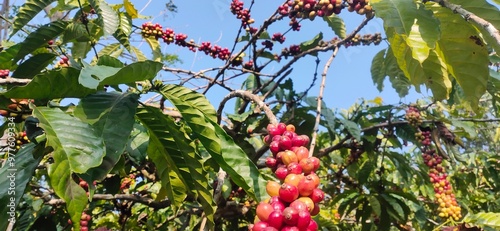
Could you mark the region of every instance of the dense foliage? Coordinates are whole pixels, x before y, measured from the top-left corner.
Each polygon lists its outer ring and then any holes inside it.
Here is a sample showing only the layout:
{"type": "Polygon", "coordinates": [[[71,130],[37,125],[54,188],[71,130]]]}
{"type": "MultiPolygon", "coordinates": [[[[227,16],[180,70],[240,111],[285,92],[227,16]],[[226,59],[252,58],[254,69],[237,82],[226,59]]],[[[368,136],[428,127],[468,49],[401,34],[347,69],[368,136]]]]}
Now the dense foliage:
{"type": "MultiPolygon", "coordinates": [[[[196,42],[187,35],[153,21],[146,21],[130,0],[115,5],[101,0],[28,0],[18,7],[4,3],[1,30],[11,35],[0,42],[0,114],[3,118],[0,181],[0,230],[249,230],[387,230],[500,230],[500,160],[498,143],[500,139],[499,108],[500,20],[499,1],[431,0],[349,0],[231,1],[228,7],[240,27],[227,29],[237,34],[234,44],[216,44],[211,41],[196,42]],[[433,95],[411,104],[384,104],[380,98],[359,101],[346,110],[333,109],[324,101],[328,71],[339,50],[362,46],[377,46],[382,42],[389,44],[372,58],[371,73],[374,84],[381,92],[388,78],[394,90],[403,98],[412,87],[419,92],[427,90],[433,95]],[[221,64],[212,68],[187,70],[171,67],[178,59],[177,55],[161,53],[164,46],[175,46],[211,57],[221,64]],[[298,91],[293,69],[300,59],[317,63],[305,91],[298,91]],[[337,36],[329,39],[320,31],[314,36],[300,34],[304,21],[327,25],[337,36]],[[376,17],[382,20],[384,31],[372,34],[358,33],[376,17]],[[340,15],[355,14],[363,21],[350,32],[340,15]],[[252,19],[252,13],[264,7],[277,9],[264,21],[252,19]],[[205,96],[212,91],[226,92],[227,96],[212,101],[205,96]],[[160,73],[183,76],[174,82],[167,82],[158,77],[160,73]],[[288,43],[287,37],[314,37],[298,44],[288,43]],[[35,24],[33,19],[45,13],[50,21],[45,24],[35,24]],[[148,51],[133,45],[138,39],[148,43],[148,51]],[[312,92],[313,86],[319,84],[319,93],[312,92]],[[241,84],[234,90],[232,80],[241,84]],[[235,98],[235,106],[226,105],[235,98]]],[[[178,11],[171,0],[166,6],[167,10],[178,11]]]]}

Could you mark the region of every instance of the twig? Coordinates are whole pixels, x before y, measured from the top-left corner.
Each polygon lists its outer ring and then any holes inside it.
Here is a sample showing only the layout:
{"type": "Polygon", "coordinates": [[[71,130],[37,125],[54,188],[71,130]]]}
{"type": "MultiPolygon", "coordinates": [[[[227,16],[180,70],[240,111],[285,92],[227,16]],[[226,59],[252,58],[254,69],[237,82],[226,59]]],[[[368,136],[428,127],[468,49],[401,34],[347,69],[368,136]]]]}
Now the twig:
{"type": "Polygon", "coordinates": [[[309,152],[309,157],[313,156],[314,150],[316,143],[317,133],[319,129],[322,107],[322,102],[326,81],[327,73],[331,64],[335,58],[338,52],[339,48],[337,45],[333,53],[325,65],[322,74],[322,79],[320,87],[319,94],[317,98],[317,105],[316,118],[314,126],[310,145],[309,152]]]}
{"type": "Polygon", "coordinates": [[[221,102],[217,111],[217,121],[219,124],[221,120],[221,116],[225,103],[229,100],[235,97],[238,97],[253,101],[254,102],[262,109],[272,124],[278,124],[278,121],[276,117],[268,106],[256,95],[251,93],[252,92],[241,90],[235,90],[227,95],[221,102]]]}
{"type": "MultiPolygon", "coordinates": [[[[79,7],[82,15],[81,14],[81,18],[82,24],[84,24],[86,30],[89,36],[89,37],[93,37],[92,36],[90,32],[90,28],[89,30],[88,24],[87,13],[84,11],[80,0],[78,0],[79,7]]],[[[95,42],[90,42],[91,47],[92,47],[95,54],[96,59],[98,59],[98,53],[95,47],[95,42]]]]}
{"type": "Polygon", "coordinates": [[[470,20],[476,23],[481,26],[488,32],[490,36],[494,38],[498,45],[500,46],[500,34],[499,30],[494,27],[491,23],[471,12],[466,10],[459,5],[451,3],[447,0],[432,0],[434,1],[447,8],[448,8],[454,12],[459,14],[467,20],[470,20]]]}
{"type": "MultiPolygon", "coordinates": [[[[155,200],[151,198],[141,197],[137,195],[129,194],[114,194],[116,195],[108,194],[94,194],[93,196],[93,200],[126,200],[135,202],[146,205],[155,209],[159,209],[168,207],[172,204],[170,200],[155,201],[155,200]]],[[[61,205],[66,203],[64,200],[60,199],[52,199],[44,203],[46,204],[51,205],[61,205]]]]}
{"type": "Polygon", "coordinates": [[[0,85],[12,84],[19,85],[25,85],[31,82],[31,79],[23,79],[7,77],[8,78],[2,79],[0,79],[0,85]]]}
{"type": "Polygon", "coordinates": [[[264,21],[262,26],[241,49],[238,53],[230,58],[223,67],[222,67],[214,78],[208,85],[202,94],[206,94],[211,87],[215,84],[218,79],[230,65],[234,59],[239,57],[248,47],[256,41],[261,34],[261,33],[265,31],[270,24],[275,21],[282,17],[274,17],[278,14],[278,10],[276,10],[268,19],[264,21]]]}

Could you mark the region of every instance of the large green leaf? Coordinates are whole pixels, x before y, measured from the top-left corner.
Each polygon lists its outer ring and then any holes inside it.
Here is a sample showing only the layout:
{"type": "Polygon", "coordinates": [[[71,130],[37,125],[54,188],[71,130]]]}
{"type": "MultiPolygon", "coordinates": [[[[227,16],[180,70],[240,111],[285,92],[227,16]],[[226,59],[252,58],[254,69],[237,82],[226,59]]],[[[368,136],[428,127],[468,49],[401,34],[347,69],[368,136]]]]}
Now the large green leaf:
{"type": "Polygon", "coordinates": [[[106,1],[102,0],[91,0],[89,1],[95,10],[98,15],[101,22],[101,26],[105,29],[104,30],[105,35],[112,35],[118,28],[120,22],[119,21],[119,17],[117,13],[106,1]]]}
{"type": "MultiPolygon", "coordinates": [[[[397,34],[402,36],[410,48],[411,50],[412,57],[421,63],[429,56],[429,50],[435,47],[436,42],[439,38],[439,21],[434,18],[431,11],[426,10],[422,4],[417,4],[412,1],[386,0],[374,0],[370,2],[376,12],[377,16],[383,19],[386,32],[390,29],[393,30],[397,34]]],[[[397,52],[395,48],[392,48],[397,52]]]]}
{"type": "Polygon", "coordinates": [[[213,158],[214,158],[224,171],[226,171],[231,178],[236,184],[244,189],[248,194],[250,196],[254,198],[258,201],[262,201],[269,197],[266,191],[266,181],[255,164],[249,159],[247,155],[234,141],[215,121],[211,121],[214,127],[217,136],[220,140],[222,154],[211,153],[213,158]]]}
{"type": "Polygon", "coordinates": [[[335,14],[330,15],[332,16],[327,16],[323,17],[323,20],[327,22],[328,26],[332,29],[339,38],[344,39],[346,36],[346,30],[344,22],[340,17],[335,14]]]}
{"type": "Polygon", "coordinates": [[[84,210],[87,206],[88,200],[85,190],[81,187],[73,180],[72,176],[72,172],[70,171],[71,165],[70,161],[65,153],[60,151],[55,151],[52,156],[53,158],[53,162],[48,168],[49,182],[57,196],[64,200],[66,203],[66,207],[75,229],[78,230],[80,226],[80,221],[81,215],[84,210]]]}
{"type": "Polygon", "coordinates": [[[84,59],[88,56],[87,55],[92,48],[91,43],[89,42],[73,42],[73,46],[71,48],[71,54],[73,59],[84,59]]]}
{"type": "Polygon", "coordinates": [[[85,123],[78,119],[67,114],[58,108],[34,107],[33,112],[34,116],[40,120],[40,127],[44,129],[47,139],[46,146],[51,146],[54,150],[54,155],[60,156],[61,160],[67,161],[68,168],[64,171],[71,171],[77,173],[84,173],[89,169],[100,165],[105,154],[103,138],[97,135],[97,132],[89,124],[85,123]]]}
{"type": "Polygon", "coordinates": [[[473,109],[477,108],[478,102],[481,96],[485,93],[489,74],[489,63],[488,52],[485,46],[481,44],[477,44],[475,40],[471,39],[471,36],[478,36],[476,29],[459,15],[453,13],[452,11],[437,4],[425,4],[433,10],[435,15],[441,21],[441,38],[438,43],[438,53],[444,60],[447,65],[447,69],[453,76],[463,90],[465,100],[473,109]]]}
{"type": "Polygon", "coordinates": [[[163,63],[148,60],[141,62],[136,62],[126,66],[118,71],[116,74],[106,77],[101,80],[100,85],[115,85],[122,84],[133,83],[137,81],[150,80],[154,78],[161,69],[162,71],[163,63]]]}
{"type": "Polygon", "coordinates": [[[63,43],[67,43],[73,40],[75,40],[79,42],[88,42],[90,41],[88,33],[84,24],[71,22],[67,27],[65,31],[64,32],[62,39],[63,39],[63,43]]]}
{"type": "Polygon", "coordinates": [[[128,93],[122,94],[115,92],[108,93],[104,92],[90,95],[82,99],[73,113],[82,120],[92,125],[103,140],[106,148],[106,153],[101,164],[97,167],[91,169],[84,175],[88,178],[88,182],[93,182],[93,180],[102,180],[117,163],[125,149],[127,145],[129,137],[135,122],[135,114],[138,103],[138,94],[128,93]]]}
{"type": "Polygon", "coordinates": [[[384,50],[379,51],[374,57],[371,64],[371,68],[370,70],[373,82],[376,86],[377,88],[380,92],[382,91],[384,86],[383,84],[386,76],[385,67],[384,60],[385,62],[385,58],[386,49],[382,49],[384,50]]]}
{"type": "Polygon", "coordinates": [[[139,165],[143,163],[146,159],[147,153],[147,149],[149,145],[149,136],[145,127],[140,124],[136,123],[131,133],[131,136],[127,145],[126,151],[129,157],[135,164],[139,165]]]}
{"type": "Polygon", "coordinates": [[[492,228],[497,230],[500,229],[500,213],[486,212],[479,212],[479,213],[467,215],[464,219],[464,222],[474,226],[477,226],[483,228],[492,228]]]}
{"type": "Polygon", "coordinates": [[[19,51],[12,62],[16,62],[28,54],[32,52],[41,47],[45,47],[48,41],[58,36],[64,32],[66,27],[69,23],[66,21],[59,20],[44,25],[40,27],[35,31],[29,34],[24,40],[21,44],[19,51]]]}
{"type": "Polygon", "coordinates": [[[3,69],[11,69],[11,67],[13,64],[12,60],[18,52],[21,46],[22,45],[18,43],[18,44],[12,46],[8,48],[7,48],[0,52],[0,68],[3,69]]]}
{"type": "Polygon", "coordinates": [[[78,79],[79,83],[83,86],[90,89],[97,89],[101,80],[105,78],[113,75],[117,73],[120,69],[120,68],[111,67],[107,66],[101,66],[97,65],[95,66],[91,66],[89,65],[84,62],[81,63],[83,63],[83,67],[80,72],[78,79]]]}
{"type": "Polygon", "coordinates": [[[55,2],[55,0],[27,0],[19,9],[13,22],[12,30],[11,35],[15,35],[14,34],[25,26],[26,26],[28,22],[32,20],[36,15],[53,2],[55,2]]]}
{"type": "Polygon", "coordinates": [[[0,218],[0,230],[5,230],[12,215],[16,217],[16,213],[15,213],[17,205],[24,194],[25,189],[41,159],[41,155],[34,160],[33,155],[35,145],[31,143],[23,146],[15,155],[11,152],[12,158],[6,158],[6,163],[0,170],[0,202],[3,206],[0,208],[0,212],[3,214],[0,218]],[[10,213],[12,209],[14,212],[10,213]]]}
{"type": "MultiPolygon", "coordinates": [[[[449,2],[460,5],[463,8],[480,17],[492,24],[496,29],[500,29],[500,19],[498,16],[500,12],[497,7],[494,6],[484,0],[471,1],[457,0],[452,0],[449,2]]],[[[482,38],[495,50],[497,54],[500,53],[500,46],[494,37],[492,37],[488,31],[484,27],[484,25],[477,24],[473,21],[468,21],[474,24],[479,31],[483,34],[482,38]]],[[[479,43],[481,43],[480,37],[476,37],[479,43]]]]}
{"type": "Polygon", "coordinates": [[[162,56],[161,47],[159,41],[152,37],[147,37],[149,38],[145,38],[146,41],[149,45],[152,51],[153,56],[152,60],[157,61],[161,61],[162,56]]]}
{"type": "Polygon", "coordinates": [[[56,57],[57,57],[55,54],[51,53],[41,53],[35,55],[31,57],[27,60],[19,65],[16,69],[16,70],[12,75],[12,77],[19,78],[30,79],[34,77],[34,76],[38,74],[50,64],[51,64],[56,57]]]}
{"type": "MultiPolygon", "coordinates": [[[[404,36],[394,33],[389,36],[389,41],[399,66],[407,77],[409,78],[412,84],[416,87],[417,91],[420,91],[419,86],[424,83],[428,88],[432,90],[434,98],[437,100],[447,99],[452,87],[448,75],[447,67],[443,60],[434,49],[429,50],[429,57],[422,63],[414,59],[411,53],[411,49],[404,40],[404,36]]],[[[392,30],[388,30],[388,34],[392,32],[392,30]]]]}
{"type": "Polygon", "coordinates": [[[391,47],[389,47],[388,52],[387,50],[386,57],[384,63],[386,73],[389,77],[390,83],[391,81],[392,86],[396,91],[400,97],[404,97],[405,96],[409,93],[409,89],[411,85],[410,82],[403,72],[398,64],[391,47]]]}
{"type": "Polygon", "coordinates": [[[14,87],[10,90],[2,94],[6,97],[11,98],[20,98],[43,99],[50,99],[70,97],[74,97],[78,98],[83,97],[91,93],[95,92],[95,90],[85,88],[78,83],[79,70],[72,68],[63,68],[61,69],[57,69],[42,73],[34,77],[32,81],[27,85],[14,87]]]}
{"type": "Polygon", "coordinates": [[[162,187],[166,192],[167,196],[176,210],[180,207],[187,195],[189,188],[193,188],[186,186],[193,184],[189,171],[185,165],[185,161],[177,145],[170,132],[166,128],[165,116],[157,109],[152,109],[148,107],[139,109],[136,115],[143,125],[148,131],[150,139],[149,138],[148,156],[157,167],[157,173],[160,178],[162,187]],[[189,179],[184,179],[185,177],[189,179]]]}
{"type": "Polygon", "coordinates": [[[203,95],[182,86],[174,85],[165,85],[158,91],[166,98],[179,110],[187,124],[190,126],[193,132],[203,145],[215,161],[219,164],[222,169],[228,173],[232,180],[246,191],[248,195],[260,201],[266,196],[265,188],[265,181],[255,165],[248,157],[244,151],[238,146],[234,142],[216,122],[216,117],[215,110],[208,100],[203,95]]]}
{"type": "MultiPolygon", "coordinates": [[[[195,145],[183,131],[182,127],[176,124],[172,117],[166,116],[161,117],[165,122],[166,128],[171,134],[177,146],[178,150],[180,150],[183,158],[191,176],[194,188],[191,188],[202,205],[204,213],[208,219],[208,228],[212,229],[214,225],[214,214],[216,205],[213,199],[213,190],[210,189],[208,174],[204,169],[202,157],[197,153],[195,145]]],[[[147,108],[150,110],[154,110],[159,111],[155,108],[147,108]]]]}
{"type": "Polygon", "coordinates": [[[113,35],[130,53],[131,51],[131,47],[129,39],[129,36],[131,32],[131,22],[127,15],[123,13],[120,13],[119,17],[120,21],[119,27],[118,28],[113,35]]]}
{"type": "Polygon", "coordinates": [[[106,46],[98,52],[98,56],[100,57],[105,55],[112,56],[112,54],[119,50],[121,46],[121,44],[119,43],[113,43],[106,46]]]}
{"type": "Polygon", "coordinates": [[[500,16],[499,18],[500,13],[499,9],[485,0],[477,0],[473,1],[463,0],[449,0],[450,3],[453,3],[459,5],[466,10],[478,16],[492,24],[495,28],[500,29],[500,16]]]}

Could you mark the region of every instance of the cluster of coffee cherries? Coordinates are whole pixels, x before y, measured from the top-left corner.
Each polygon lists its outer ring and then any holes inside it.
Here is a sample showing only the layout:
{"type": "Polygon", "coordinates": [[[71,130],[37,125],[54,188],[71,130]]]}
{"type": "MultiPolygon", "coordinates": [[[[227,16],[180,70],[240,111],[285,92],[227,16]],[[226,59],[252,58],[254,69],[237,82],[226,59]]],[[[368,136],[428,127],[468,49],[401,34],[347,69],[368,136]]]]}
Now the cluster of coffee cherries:
{"type": "Polygon", "coordinates": [[[133,174],[129,174],[129,176],[122,179],[120,186],[120,190],[127,191],[134,183],[135,185],[135,175],[133,174]]]}
{"type": "MultiPolygon", "coordinates": [[[[89,195],[88,189],[89,191],[89,186],[87,182],[84,180],[80,178],[79,181],[79,186],[83,188],[86,192],[87,196],[89,195]]],[[[94,187],[97,183],[95,180],[93,183],[94,187]]]]}
{"type": "MultiPolygon", "coordinates": [[[[197,50],[202,52],[210,56],[215,59],[216,58],[225,61],[229,59],[231,54],[230,50],[228,48],[224,48],[217,45],[214,45],[209,42],[203,42],[199,45],[192,40],[187,41],[188,36],[186,34],[178,33],[176,34],[173,29],[167,28],[163,30],[161,25],[149,22],[143,24],[141,32],[142,36],[146,38],[151,37],[157,40],[162,39],[165,43],[169,44],[173,43],[174,44],[182,47],[186,47],[190,50],[194,52],[197,50]]],[[[241,57],[236,57],[234,61],[232,62],[232,66],[238,66],[242,65],[243,61],[241,60],[236,60],[241,57]]]]}
{"type": "Polygon", "coordinates": [[[451,185],[447,177],[446,169],[443,165],[443,158],[437,154],[435,149],[432,146],[431,137],[431,131],[422,131],[419,126],[422,122],[420,111],[412,104],[406,111],[406,118],[410,125],[414,126],[418,131],[415,138],[421,142],[423,152],[422,157],[425,163],[429,168],[429,177],[434,189],[435,195],[435,201],[438,206],[438,216],[444,219],[451,218],[455,220],[461,219],[461,209],[458,204],[451,185]]]}
{"type": "Polygon", "coordinates": [[[18,151],[21,147],[21,146],[25,144],[30,143],[30,141],[28,137],[27,136],[25,131],[21,131],[23,132],[18,132],[16,135],[16,143],[15,150],[18,151]]]}
{"type": "Polygon", "coordinates": [[[435,200],[438,205],[438,216],[445,219],[450,217],[456,220],[462,219],[461,210],[458,204],[449,181],[448,182],[447,175],[445,169],[442,165],[442,157],[436,154],[434,149],[428,149],[423,155],[424,162],[429,168],[429,173],[430,181],[433,185],[435,193],[435,200]]]}
{"type": "Polygon", "coordinates": [[[316,16],[322,17],[327,16],[334,14],[339,14],[344,7],[341,0],[319,0],[321,1],[313,0],[291,0],[286,3],[278,8],[279,12],[281,15],[290,17],[292,20],[292,22],[300,18],[314,20],[316,16]]]}
{"type": "Polygon", "coordinates": [[[418,127],[423,121],[422,117],[421,119],[420,110],[414,105],[410,105],[406,110],[405,118],[411,126],[416,127],[418,127]]]}
{"type": "Polygon", "coordinates": [[[246,8],[243,8],[244,4],[242,1],[237,0],[233,0],[230,5],[230,9],[233,14],[236,15],[237,18],[241,20],[243,26],[245,27],[255,22],[253,18],[252,20],[250,13],[250,10],[246,8]]]}
{"type": "Polygon", "coordinates": [[[0,70],[0,78],[4,79],[8,77],[10,72],[11,71],[7,69],[4,69],[0,70]]]}
{"type": "Polygon", "coordinates": [[[161,25],[157,23],[153,24],[152,22],[147,22],[142,24],[141,33],[143,36],[144,37],[148,38],[149,37],[154,37],[155,39],[164,38],[164,34],[163,29],[161,25]]]}
{"type": "Polygon", "coordinates": [[[59,68],[68,67],[69,65],[69,58],[67,56],[63,56],[55,65],[55,68],[59,68]]]}
{"type": "Polygon", "coordinates": [[[373,44],[375,45],[379,45],[382,40],[382,37],[380,33],[377,33],[373,34],[366,34],[364,35],[356,34],[350,41],[346,42],[346,46],[357,46],[361,45],[366,46],[373,44]]]}
{"type": "MultiPolygon", "coordinates": [[[[29,104],[30,100],[26,99],[11,99],[11,104],[8,105],[6,109],[0,109],[0,115],[4,117],[15,117],[14,122],[18,123],[23,121],[29,116],[32,114],[32,110],[29,108],[29,104]]],[[[32,99],[31,102],[35,102],[32,99]]]]}
{"type": "Polygon", "coordinates": [[[88,226],[91,220],[91,216],[85,212],[83,212],[81,216],[80,225],[80,231],[88,231],[89,229],[89,227],[88,226]]]}
{"type": "Polygon", "coordinates": [[[367,15],[367,17],[369,17],[373,16],[373,11],[372,7],[368,4],[369,2],[369,0],[347,0],[348,6],[348,11],[351,12],[356,11],[358,14],[363,15],[367,15]]]}
{"type": "Polygon", "coordinates": [[[431,140],[431,131],[423,131],[419,129],[415,134],[415,136],[416,140],[422,144],[424,146],[430,146],[432,141],[431,140]]]}
{"type": "Polygon", "coordinates": [[[271,180],[267,182],[266,191],[270,198],[258,204],[256,210],[256,218],[255,223],[249,226],[249,230],[254,231],[314,231],[318,230],[318,224],[311,218],[320,212],[319,203],[324,199],[325,193],[319,188],[320,180],[315,171],[320,167],[320,160],[315,157],[309,157],[309,150],[305,147],[309,142],[309,138],[304,135],[296,135],[294,125],[285,125],[283,122],[276,125],[270,123],[267,128],[269,134],[263,140],[269,145],[272,156],[266,158],[266,165],[273,171],[280,182],[271,180]]]}

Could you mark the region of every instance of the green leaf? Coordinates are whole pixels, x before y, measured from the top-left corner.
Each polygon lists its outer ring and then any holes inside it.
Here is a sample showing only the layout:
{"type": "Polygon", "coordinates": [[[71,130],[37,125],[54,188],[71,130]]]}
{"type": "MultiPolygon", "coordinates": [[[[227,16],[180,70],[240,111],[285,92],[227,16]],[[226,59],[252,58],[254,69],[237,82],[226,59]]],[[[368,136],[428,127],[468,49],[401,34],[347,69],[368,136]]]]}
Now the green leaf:
{"type": "Polygon", "coordinates": [[[379,217],[381,216],[382,210],[380,202],[378,196],[376,196],[370,195],[369,197],[368,195],[368,200],[372,209],[375,214],[379,217]]]}
{"type": "Polygon", "coordinates": [[[111,56],[105,55],[101,56],[100,56],[96,64],[96,65],[113,67],[118,68],[123,68],[124,66],[124,64],[118,59],[111,56]]]}
{"type": "MultiPolygon", "coordinates": [[[[162,166],[161,168],[157,168],[157,173],[161,181],[162,188],[166,193],[174,208],[174,211],[178,209],[182,204],[187,195],[188,189],[188,184],[184,177],[185,176],[190,178],[189,171],[181,168],[185,165],[185,160],[182,159],[182,155],[175,142],[169,130],[165,129],[167,123],[164,117],[167,117],[157,109],[147,107],[142,109],[139,109],[136,115],[143,125],[148,131],[150,139],[149,138],[148,156],[156,166],[162,166]],[[186,172],[183,174],[180,172],[182,171],[186,172]]],[[[194,182],[190,181],[188,182],[191,184],[194,182]]]]}
{"type": "Polygon", "coordinates": [[[170,101],[178,110],[182,114],[183,118],[212,157],[220,166],[223,170],[227,172],[236,185],[241,187],[252,197],[260,201],[266,194],[265,190],[260,186],[265,186],[265,181],[255,165],[248,157],[245,152],[241,150],[216,122],[216,114],[215,110],[205,96],[182,86],[174,85],[165,85],[159,91],[162,95],[170,101]]]}
{"type": "Polygon", "coordinates": [[[127,145],[129,137],[135,122],[135,115],[139,97],[137,94],[129,93],[122,94],[115,92],[108,93],[104,92],[100,92],[88,96],[82,99],[76,108],[74,114],[83,121],[91,124],[96,131],[103,140],[106,148],[106,153],[101,164],[97,167],[90,169],[85,175],[91,178],[87,182],[93,182],[93,180],[103,180],[109,172],[119,160],[127,145]]]}
{"type": "Polygon", "coordinates": [[[153,56],[152,60],[157,61],[161,61],[162,56],[160,44],[156,39],[152,37],[147,37],[149,38],[145,38],[146,41],[149,45],[152,51],[153,56]]]}
{"type": "Polygon", "coordinates": [[[12,216],[17,217],[16,213],[11,214],[11,208],[15,210],[23,195],[27,185],[34,173],[35,169],[38,165],[42,157],[41,155],[34,160],[33,155],[35,145],[31,143],[24,146],[14,155],[14,153],[7,154],[4,165],[0,169],[0,202],[3,206],[0,208],[0,212],[3,214],[0,218],[0,230],[6,230],[9,220],[12,216]],[[12,187],[12,182],[15,182],[15,187],[12,187]]]}
{"type": "Polygon", "coordinates": [[[376,54],[372,61],[371,65],[371,69],[370,69],[373,82],[376,86],[380,93],[381,92],[382,92],[384,86],[383,83],[386,77],[384,59],[386,51],[386,49],[383,49],[376,54]]]}
{"type": "Polygon", "coordinates": [[[121,84],[134,83],[137,81],[150,80],[154,78],[158,73],[162,69],[163,65],[162,63],[148,60],[141,62],[135,62],[122,68],[115,74],[111,76],[103,78],[100,83],[100,85],[116,85],[121,84]]]}
{"type": "Polygon", "coordinates": [[[116,11],[109,5],[103,0],[91,0],[89,1],[97,13],[101,22],[101,26],[105,29],[104,30],[105,35],[111,35],[118,29],[119,23],[119,17],[116,11]]]}
{"type": "Polygon", "coordinates": [[[61,161],[70,168],[65,168],[64,171],[71,171],[77,173],[85,173],[88,169],[100,165],[105,154],[103,138],[98,136],[95,130],[89,124],[85,123],[80,120],[65,113],[60,108],[34,107],[33,114],[40,121],[39,125],[45,132],[47,138],[47,142],[46,146],[50,146],[54,149],[53,154],[59,156],[61,161]]]}
{"type": "Polygon", "coordinates": [[[73,40],[80,42],[89,42],[90,40],[88,32],[87,32],[84,24],[78,23],[70,22],[72,23],[69,23],[64,32],[62,39],[63,43],[67,43],[73,40]]]}
{"type": "Polygon", "coordinates": [[[19,65],[16,69],[16,70],[12,75],[12,77],[17,78],[31,79],[32,78],[36,75],[38,74],[50,64],[51,64],[56,57],[57,57],[55,54],[51,53],[41,53],[35,55],[31,57],[27,60],[19,65]]]}
{"type": "Polygon", "coordinates": [[[226,171],[231,178],[235,183],[237,185],[241,187],[247,192],[249,196],[260,202],[269,197],[265,189],[266,181],[255,164],[249,159],[247,155],[233,140],[222,128],[213,121],[211,121],[215,129],[217,137],[220,138],[221,154],[215,153],[211,153],[213,158],[214,158],[224,171],[226,171]]]}
{"type": "Polygon", "coordinates": [[[483,228],[487,228],[500,229],[500,213],[486,212],[478,212],[480,213],[473,214],[469,213],[464,219],[464,222],[469,224],[473,226],[477,226],[483,228]]]}
{"type": "Polygon", "coordinates": [[[55,151],[52,156],[53,158],[53,163],[49,165],[48,170],[49,182],[56,195],[62,199],[66,202],[66,207],[73,224],[73,227],[78,230],[80,227],[80,220],[82,213],[87,206],[88,200],[85,190],[81,187],[72,179],[71,164],[66,153],[59,151],[55,151]]]}
{"type": "Polygon", "coordinates": [[[149,136],[146,129],[141,124],[137,123],[136,123],[131,133],[131,136],[127,145],[126,151],[128,155],[133,162],[138,165],[141,165],[146,159],[147,153],[147,149],[149,145],[149,136]]]}
{"type": "Polygon", "coordinates": [[[386,73],[389,77],[389,79],[393,87],[399,95],[401,97],[403,97],[407,95],[409,91],[410,85],[410,83],[403,72],[400,68],[394,55],[390,46],[386,54],[386,58],[384,63],[385,65],[386,73]]]}
{"type": "MultiPolygon", "coordinates": [[[[412,57],[421,63],[429,56],[429,50],[435,47],[436,42],[439,38],[440,34],[439,27],[439,21],[434,18],[431,11],[425,9],[425,7],[421,4],[417,4],[412,1],[386,0],[374,0],[369,2],[376,11],[376,15],[384,20],[384,27],[388,35],[388,30],[394,30],[395,33],[403,37],[404,40],[410,48],[411,50],[412,57]]],[[[400,51],[394,51],[397,53],[400,51]]]]}
{"type": "Polygon", "coordinates": [[[469,37],[477,35],[476,29],[461,17],[448,9],[444,8],[437,4],[431,6],[427,5],[433,10],[435,15],[441,21],[441,38],[438,43],[438,53],[444,60],[447,65],[447,69],[457,81],[460,86],[463,90],[465,100],[472,109],[477,109],[478,102],[481,96],[485,93],[489,74],[489,63],[488,52],[485,46],[476,44],[476,42],[469,37]]]}
{"type": "Polygon", "coordinates": [[[423,71],[426,77],[425,81],[425,85],[432,90],[434,100],[439,100],[448,99],[452,89],[452,84],[449,78],[448,73],[447,66],[443,59],[441,58],[435,50],[431,50],[429,56],[422,65],[423,67],[423,71]]]}
{"type": "Polygon", "coordinates": [[[359,141],[361,140],[361,128],[355,122],[343,119],[339,119],[339,122],[343,124],[345,128],[349,133],[351,135],[356,139],[359,141]]]}
{"type": "Polygon", "coordinates": [[[327,22],[328,26],[332,29],[339,38],[344,39],[346,36],[346,30],[345,25],[343,19],[336,15],[337,14],[332,14],[331,16],[327,16],[323,17],[323,20],[327,22]]]}
{"type": "Polygon", "coordinates": [[[148,60],[148,58],[143,54],[141,50],[134,46],[131,47],[133,53],[135,54],[137,61],[139,61],[139,62],[148,60]]]}
{"type": "Polygon", "coordinates": [[[390,214],[393,213],[395,219],[399,221],[405,221],[406,217],[406,215],[403,209],[400,204],[399,204],[397,199],[385,194],[381,194],[379,197],[381,200],[386,202],[387,203],[383,203],[389,206],[384,206],[389,212],[390,214]]]}
{"type": "Polygon", "coordinates": [[[27,25],[27,23],[33,19],[36,15],[53,2],[56,0],[27,0],[19,9],[14,19],[12,29],[11,36],[27,25]]]}
{"type": "Polygon", "coordinates": [[[71,48],[72,59],[85,59],[87,55],[92,48],[91,43],[89,42],[74,42],[72,47],[71,48]]]}
{"type": "Polygon", "coordinates": [[[98,56],[100,57],[106,55],[114,57],[112,54],[113,54],[120,49],[121,45],[120,43],[113,43],[106,46],[98,52],[98,56]]]}
{"type": "Polygon", "coordinates": [[[466,10],[469,11],[474,14],[492,24],[495,28],[499,29],[500,27],[500,18],[498,17],[500,13],[499,9],[495,6],[489,3],[485,0],[477,0],[473,1],[461,0],[449,0],[449,2],[455,4],[459,5],[466,10]]]}
{"type": "Polygon", "coordinates": [[[12,62],[16,62],[28,54],[32,52],[41,47],[45,47],[49,41],[63,33],[68,23],[67,21],[58,20],[44,25],[40,27],[35,31],[29,34],[24,40],[21,44],[19,51],[12,62]]]}
{"type": "Polygon", "coordinates": [[[203,158],[197,153],[195,145],[192,140],[188,139],[186,134],[182,132],[184,130],[179,126],[178,126],[172,118],[168,116],[163,116],[167,130],[170,132],[177,146],[180,151],[191,176],[194,187],[191,188],[191,191],[195,191],[196,196],[202,205],[204,214],[208,217],[208,227],[210,231],[214,225],[214,215],[216,206],[213,197],[213,192],[209,184],[210,180],[208,174],[205,170],[202,162],[203,158]]]}
{"type": "Polygon", "coordinates": [[[34,77],[31,82],[24,86],[17,86],[2,94],[6,97],[11,98],[19,98],[42,99],[70,98],[73,97],[78,98],[83,97],[91,93],[95,92],[95,90],[85,88],[78,83],[78,79],[79,71],[73,68],[64,68],[60,69],[57,69],[42,73],[34,77]]]}
{"type": "Polygon", "coordinates": [[[300,45],[301,50],[303,51],[308,50],[318,45],[321,40],[323,39],[323,35],[322,32],[320,32],[312,39],[308,41],[302,42],[300,45]]]}
{"type": "Polygon", "coordinates": [[[139,18],[140,17],[139,13],[135,7],[130,1],[131,0],[124,0],[124,7],[128,15],[129,15],[131,19],[139,18]]]}
{"type": "Polygon", "coordinates": [[[11,68],[13,64],[13,59],[18,52],[21,46],[21,44],[19,43],[17,44],[12,46],[0,52],[0,68],[3,69],[11,69],[11,68]]]}
{"type": "Polygon", "coordinates": [[[363,163],[360,167],[357,173],[358,176],[357,179],[360,185],[362,185],[366,183],[369,177],[375,168],[376,166],[369,160],[368,160],[364,162],[363,163]]]}
{"type": "Polygon", "coordinates": [[[80,72],[80,74],[78,78],[79,83],[83,86],[90,89],[95,89],[99,86],[100,80],[104,79],[117,73],[120,69],[120,68],[111,67],[107,66],[91,66],[85,63],[85,62],[81,62],[83,63],[83,67],[80,72]]]}
{"type": "Polygon", "coordinates": [[[131,47],[129,39],[129,36],[131,32],[131,22],[128,17],[124,13],[120,13],[119,17],[120,21],[119,27],[117,29],[113,34],[114,37],[130,52],[131,52],[131,47]]]}

